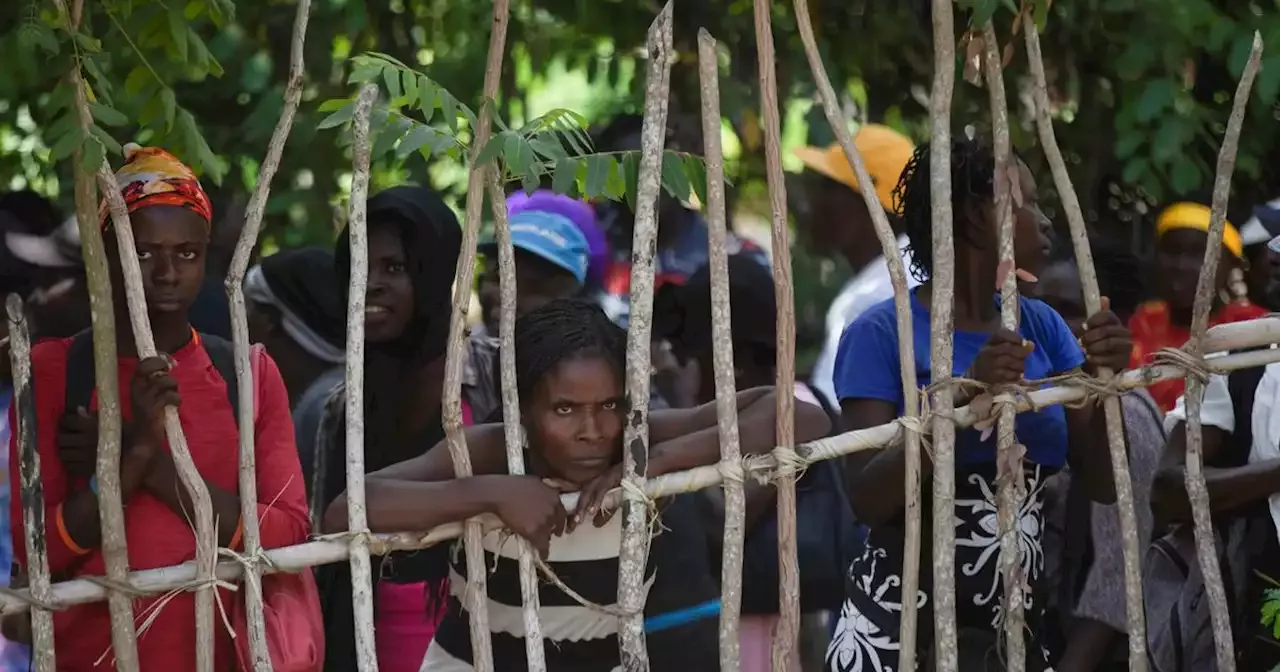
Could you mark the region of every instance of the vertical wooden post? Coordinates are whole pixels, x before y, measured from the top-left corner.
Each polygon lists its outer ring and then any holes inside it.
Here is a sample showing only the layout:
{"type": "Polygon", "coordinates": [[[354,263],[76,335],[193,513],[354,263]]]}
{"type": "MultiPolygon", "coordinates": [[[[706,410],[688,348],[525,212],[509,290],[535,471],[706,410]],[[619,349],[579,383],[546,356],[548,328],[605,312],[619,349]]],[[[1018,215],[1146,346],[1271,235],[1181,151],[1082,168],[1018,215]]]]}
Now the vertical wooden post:
{"type": "Polygon", "coordinates": [[[722,672],[736,672],[740,665],[740,624],[743,559],[745,535],[745,497],[737,411],[728,264],[726,247],[727,229],[721,125],[717,42],[705,29],[698,32],[698,56],[701,99],[701,112],[707,182],[707,211],[714,378],[721,452],[720,467],[724,481],[724,534],[721,585],[722,591],[719,630],[720,666],[722,672]]]}
{"type": "MultiPolygon", "coordinates": [[[[494,0],[493,13],[484,82],[484,96],[473,137],[469,161],[469,178],[461,249],[456,272],[445,369],[445,379],[442,397],[442,418],[455,473],[458,478],[472,475],[471,463],[462,421],[461,383],[466,354],[466,316],[469,306],[474,273],[477,242],[485,195],[484,171],[476,162],[491,133],[491,118],[501,79],[502,63],[509,17],[509,0],[494,0]]],[[[469,521],[465,524],[463,543],[466,555],[467,578],[463,602],[468,613],[474,666],[478,672],[491,672],[493,668],[491,640],[487,614],[486,570],[482,542],[482,529],[478,522],[469,521]]]]}
{"type": "MultiPolygon", "coordinates": [[[[855,145],[842,114],[838,98],[827,74],[818,49],[806,0],[794,0],[797,24],[826,118],[856,175],[860,185],[872,185],[873,181],[855,145]]],[[[901,595],[906,596],[918,595],[921,534],[920,426],[909,421],[905,426],[905,523],[904,554],[901,595]]],[[[906,272],[897,240],[875,188],[862,188],[862,193],[880,243],[893,289],[897,330],[899,334],[913,334],[912,316],[906,272]]],[[[913,338],[900,338],[898,342],[905,417],[918,420],[920,409],[913,338]]],[[[902,670],[915,670],[918,600],[905,598],[901,599],[899,664],[902,670]]]]}
{"type": "MultiPolygon", "coordinates": [[[[301,98],[304,72],[304,42],[311,0],[299,0],[292,35],[290,68],[281,115],[270,139],[257,181],[246,210],[246,219],[234,252],[225,282],[229,303],[238,398],[239,454],[238,485],[245,556],[252,560],[246,568],[244,587],[249,641],[255,672],[271,672],[272,668],[265,627],[260,579],[260,568],[256,561],[261,549],[258,515],[258,496],[256,487],[255,426],[256,410],[254,406],[256,385],[250,360],[250,344],[243,281],[254,248],[259,236],[271,183],[277,170],[301,98]]],[[[268,493],[269,498],[278,493],[268,493]]]]}
{"type": "MultiPolygon", "coordinates": [[[[167,407],[165,411],[165,428],[175,466],[183,486],[188,492],[194,507],[197,578],[199,585],[195,590],[196,638],[196,668],[198,672],[212,672],[214,661],[214,615],[213,608],[217,539],[210,497],[206,486],[191,456],[176,408],[167,407]]],[[[149,320],[140,266],[136,254],[129,253],[136,249],[127,207],[114,174],[104,159],[97,175],[100,187],[109,207],[113,230],[116,235],[131,325],[139,358],[155,357],[157,353],[149,320]]],[[[76,101],[81,104],[85,98],[78,92],[76,101]]]]}
{"type": "Polygon", "coordinates": [[[351,533],[350,548],[356,655],[360,672],[377,672],[378,666],[373,617],[372,575],[365,503],[364,426],[364,396],[365,304],[368,281],[368,252],[367,207],[370,173],[370,115],[379,90],[376,85],[366,84],[358,95],[353,115],[353,170],[348,227],[351,249],[351,262],[349,279],[345,371],[346,472],[348,507],[348,529],[351,533]]]}
{"type": "Polygon", "coordinates": [[[953,355],[954,250],[951,169],[951,112],[955,73],[955,42],[952,0],[932,0],[934,55],[934,72],[930,103],[931,125],[930,168],[932,230],[931,321],[931,368],[933,391],[930,404],[933,414],[934,491],[932,505],[934,580],[933,590],[935,629],[935,667],[940,672],[956,672],[958,664],[955,583],[955,425],[952,419],[954,392],[952,387],[953,355]]]}
{"type": "MultiPolygon", "coordinates": [[[[1203,469],[1201,408],[1204,382],[1196,376],[1188,376],[1186,382],[1186,402],[1187,432],[1185,466],[1185,480],[1194,520],[1194,536],[1209,603],[1219,672],[1235,672],[1235,658],[1228,600],[1222,580],[1203,469]]],[[[1233,106],[1217,161],[1207,245],[1195,295],[1190,340],[1185,349],[1194,356],[1203,354],[1202,343],[1216,292],[1216,282],[1221,255],[1226,214],[1241,129],[1253,83],[1259,68],[1263,45],[1260,34],[1255,32],[1252,48],[1234,96],[1233,106]]]]}
{"type": "MultiPolygon", "coordinates": [[[[1148,666],[1141,566],[1144,549],[1140,544],[1125,439],[1124,424],[1119,397],[1107,396],[1103,402],[1123,546],[1129,662],[1131,672],[1145,672],[1148,666]]],[[[1087,312],[1093,315],[1101,310],[1102,304],[1085,221],[1080,204],[1054,133],[1038,31],[1033,21],[1024,21],[1023,28],[1033,82],[1033,97],[1038,134],[1069,224],[1087,312]]],[[[1103,369],[1097,374],[1100,381],[1109,381],[1115,372],[1103,369]]]]}
{"type": "MultiPolygon", "coordinates": [[[[29,581],[32,596],[46,604],[52,603],[51,579],[48,561],[44,496],[40,471],[41,467],[37,441],[35,398],[32,382],[30,339],[22,301],[15,293],[7,297],[6,308],[9,330],[13,384],[14,425],[12,430],[18,449],[19,465],[9,465],[20,469],[21,499],[29,581]]],[[[55,659],[53,619],[51,611],[34,605],[31,611],[33,641],[31,646],[38,672],[54,672],[57,668],[55,659]]]]}
{"type": "MultiPolygon", "coordinates": [[[[91,311],[95,383],[98,394],[98,443],[96,473],[99,485],[99,505],[101,532],[101,546],[107,578],[115,583],[126,584],[128,571],[128,554],[119,478],[122,423],[119,404],[117,349],[112,291],[99,217],[94,174],[81,167],[81,152],[75,152],[74,188],[77,226],[80,237],[91,311]]],[[[138,668],[134,615],[131,597],[118,591],[108,591],[108,602],[112,631],[112,648],[117,669],[134,670],[138,668]]],[[[87,138],[92,120],[82,84],[80,67],[78,62],[69,75],[70,84],[74,87],[78,122],[83,136],[87,138]]],[[[59,12],[67,15],[70,25],[78,28],[83,16],[83,0],[78,0],[68,9],[65,0],[56,0],[59,12]]]]}
{"type": "Polygon", "coordinates": [[[777,417],[776,440],[778,445],[779,467],[775,483],[777,490],[780,617],[773,641],[772,664],[774,670],[787,670],[798,642],[799,630],[799,573],[797,561],[796,526],[795,460],[786,458],[794,455],[794,387],[795,383],[794,340],[795,336],[794,307],[785,183],[780,157],[780,116],[778,108],[774,49],[771,22],[772,3],[768,0],[755,0],[753,4],[766,158],[766,172],[771,209],[772,257],[777,313],[777,352],[776,381],[777,417]]]}
{"type": "MultiPolygon", "coordinates": [[[[499,183],[497,170],[491,166],[483,170],[496,230],[500,283],[500,375],[504,430],[509,472],[513,475],[525,474],[524,450],[525,440],[521,419],[515,364],[515,332],[517,292],[515,260],[505,196],[499,183]]],[[[535,551],[527,540],[519,538],[519,564],[527,669],[531,672],[546,672],[545,650],[539,614],[538,579],[534,562],[535,551]]]]}
{"type": "MultiPolygon", "coordinates": [[[[1023,501],[1026,496],[1022,457],[1015,448],[1014,426],[1016,415],[1012,395],[1001,393],[997,397],[1002,403],[998,404],[997,433],[997,515],[1000,545],[999,564],[1004,588],[1003,625],[1006,648],[1006,664],[1010,672],[1022,672],[1026,665],[1025,622],[1023,592],[1024,580],[1019,535],[1016,528],[1023,501]]],[[[1001,298],[1001,327],[1018,333],[1020,310],[1015,267],[1012,198],[1019,197],[1012,194],[1009,172],[1018,170],[1018,165],[1011,160],[1008,113],[998,41],[993,25],[989,20],[979,34],[970,34],[971,39],[983,39],[985,76],[991,106],[993,137],[993,201],[996,215],[1001,275],[996,276],[1001,298]]]]}
{"type": "Polygon", "coordinates": [[[649,28],[646,43],[648,59],[638,175],[630,289],[630,306],[627,348],[627,384],[630,406],[624,433],[624,462],[622,486],[625,494],[623,532],[619,560],[619,606],[629,614],[620,621],[620,642],[622,669],[626,672],[648,671],[649,667],[643,627],[643,607],[646,599],[644,575],[650,540],[650,512],[644,491],[649,445],[648,408],[649,403],[656,239],[658,220],[657,211],[666,128],[672,48],[672,1],[668,0],[649,28]]]}

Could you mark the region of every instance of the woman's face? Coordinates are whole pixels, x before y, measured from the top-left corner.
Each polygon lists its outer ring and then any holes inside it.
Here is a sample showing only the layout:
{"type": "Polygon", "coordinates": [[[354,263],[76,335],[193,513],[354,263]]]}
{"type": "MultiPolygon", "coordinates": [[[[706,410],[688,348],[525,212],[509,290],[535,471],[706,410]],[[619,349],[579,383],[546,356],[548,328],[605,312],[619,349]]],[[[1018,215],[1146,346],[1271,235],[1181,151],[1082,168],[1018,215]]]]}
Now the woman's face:
{"type": "Polygon", "coordinates": [[[412,320],[415,306],[413,285],[407,269],[407,259],[402,241],[393,227],[383,226],[370,229],[368,248],[369,267],[365,314],[366,339],[369,343],[378,344],[393,342],[401,337],[412,320]]]}
{"type": "Polygon", "coordinates": [[[1014,228],[1014,250],[1016,266],[1038,276],[1047,262],[1053,241],[1052,224],[1039,207],[1036,181],[1029,168],[1020,160],[1016,160],[1017,182],[1011,186],[1016,190],[1013,202],[1014,228]]]}
{"type": "Polygon", "coordinates": [[[550,475],[577,484],[585,484],[611,468],[620,458],[621,441],[625,406],[624,386],[618,371],[601,357],[585,356],[562,361],[545,374],[535,387],[533,395],[525,407],[523,420],[531,448],[549,469],[550,475]]]}

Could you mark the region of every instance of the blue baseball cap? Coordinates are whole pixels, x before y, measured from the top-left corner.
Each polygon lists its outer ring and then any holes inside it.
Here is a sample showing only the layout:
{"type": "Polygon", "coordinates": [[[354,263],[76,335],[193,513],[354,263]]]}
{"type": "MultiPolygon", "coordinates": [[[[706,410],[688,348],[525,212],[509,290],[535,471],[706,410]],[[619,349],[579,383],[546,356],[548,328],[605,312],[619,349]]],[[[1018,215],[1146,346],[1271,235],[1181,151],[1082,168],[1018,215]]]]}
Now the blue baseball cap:
{"type": "MultiPolygon", "coordinates": [[[[568,218],[555,213],[529,210],[512,215],[509,220],[512,243],[514,248],[537,256],[570,273],[580,285],[585,282],[589,258],[587,240],[581,230],[568,218]]],[[[495,240],[482,245],[482,252],[487,255],[496,255],[497,245],[495,240]]]]}

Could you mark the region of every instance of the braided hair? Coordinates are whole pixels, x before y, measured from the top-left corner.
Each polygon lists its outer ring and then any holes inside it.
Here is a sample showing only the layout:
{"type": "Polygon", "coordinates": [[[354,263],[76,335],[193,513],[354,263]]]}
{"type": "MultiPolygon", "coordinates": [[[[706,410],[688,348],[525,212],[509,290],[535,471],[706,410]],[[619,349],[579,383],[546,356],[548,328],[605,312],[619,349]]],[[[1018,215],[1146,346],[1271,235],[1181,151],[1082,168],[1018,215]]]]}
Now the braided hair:
{"type": "MultiPolygon", "coordinates": [[[[900,215],[912,258],[911,271],[917,280],[924,282],[932,276],[932,226],[930,168],[930,142],[918,146],[904,169],[894,190],[894,208],[900,215]]],[[[976,247],[985,245],[966,214],[973,206],[988,203],[993,197],[994,154],[989,146],[982,141],[958,138],[953,140],[950,154],[953,221],[954,233],[957,240],[976,247]]]]}
{"type": "Polygon", "coordinates": [[[530,400],[539,381],[562,362],[583,357],[600,357],[613,367],[621,380],[625,376],[626,356],[626,332],[612,322],[597,304],[577,298],[567,298],[553,301],[518,318],[516,322],[514,339],[515,349],[517,389],[523,404],[530,400]]]}

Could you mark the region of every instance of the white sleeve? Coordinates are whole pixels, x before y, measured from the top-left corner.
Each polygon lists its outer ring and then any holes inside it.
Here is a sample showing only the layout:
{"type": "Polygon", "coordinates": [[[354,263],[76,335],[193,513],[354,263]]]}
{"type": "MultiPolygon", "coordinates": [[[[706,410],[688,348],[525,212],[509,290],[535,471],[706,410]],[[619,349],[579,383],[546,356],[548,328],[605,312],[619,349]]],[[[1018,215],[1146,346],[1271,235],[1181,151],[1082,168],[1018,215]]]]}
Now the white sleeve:
{"type": "MultiPolygon", "coordinates": [[[[1229,433],[1233,432],[1236,421],[1232,402],[1225,375],[1213,374],[1204,389],[1204,395],[1201,407],[1201,419],[1202,425],[1212,426],[1229,433]]],[[[1165,415],[1165,432],[1172,432],[1178,423],[1186,421],[1185,394],[1178,398],[1174,409],[1165,415]]]]}

